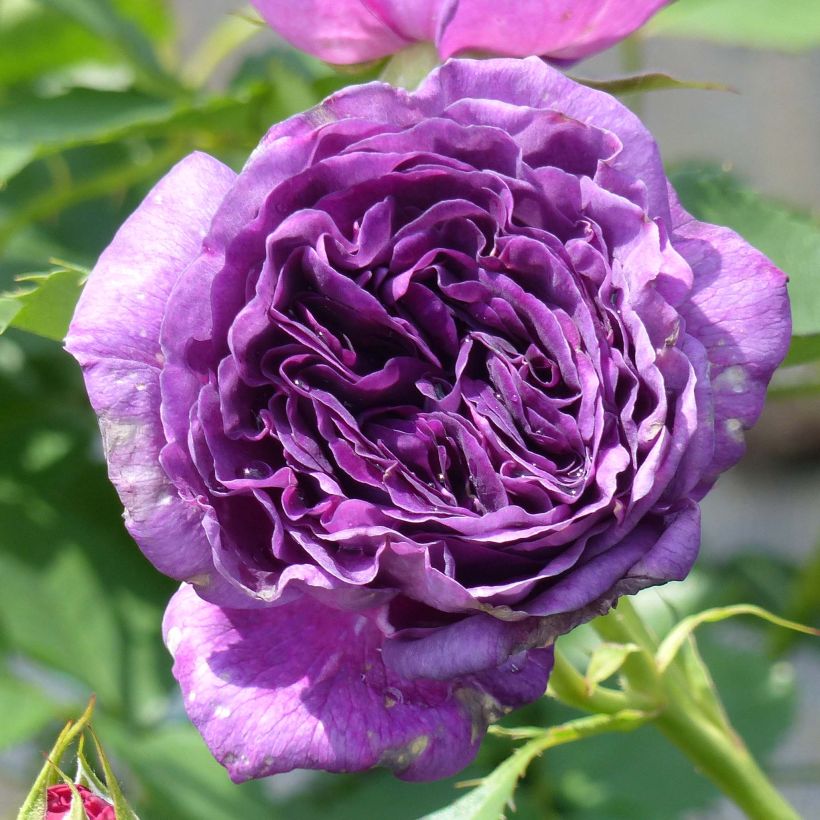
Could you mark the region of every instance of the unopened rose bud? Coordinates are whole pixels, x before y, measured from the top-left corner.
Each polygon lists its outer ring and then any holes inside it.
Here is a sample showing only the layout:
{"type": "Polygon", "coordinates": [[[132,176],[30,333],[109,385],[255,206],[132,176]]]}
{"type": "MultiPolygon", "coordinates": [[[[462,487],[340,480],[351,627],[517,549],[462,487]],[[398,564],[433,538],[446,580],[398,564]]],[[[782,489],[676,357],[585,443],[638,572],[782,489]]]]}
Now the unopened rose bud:
{"type": "MultiPolygon", "coordinates": [[[[45,820],[61,820],[69,817],[74,797],[70,786],[65,783],[47,788],[47,807],[45,820]]],[[[114,806],[82,785],[76,785],[75,788],[81,797],[84,810],[89,820],[116,820],[114,806]]]]}

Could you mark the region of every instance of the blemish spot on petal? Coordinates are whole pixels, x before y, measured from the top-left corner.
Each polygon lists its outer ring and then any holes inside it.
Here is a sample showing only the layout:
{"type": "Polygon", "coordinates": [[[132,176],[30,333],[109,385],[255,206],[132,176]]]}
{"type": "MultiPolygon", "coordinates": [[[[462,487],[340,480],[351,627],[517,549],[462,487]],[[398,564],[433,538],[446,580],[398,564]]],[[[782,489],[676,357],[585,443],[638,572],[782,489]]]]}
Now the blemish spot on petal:
{"type": "Polygon", "coordinates": [[[728,434],[734,439],[739,442],[743,442],[743,424],[739,419],[731,418],[725,421],[725,428],[728,434]]]}
{"type": "Polygon", "coordinates": [[[412,755],[416,757],[423,753],[429,744],[429,737],[422,735],[413,740],[409,746],[409,750],[412,755]]]}
{"type": "Polygon", "coordinates": [[[741,365],[732,365],[724,370],[714,381],[714,385],[722,389],[727,389],[736,394],[746,392],[748,385],[747,371],[741,365]]]}
{"type": "Polygon", "coordinates": [[[384,704],[387,709],[393,708],[396,704],[401,704],[405,701],[401,691],[393,687],[389,687],[384,690],[384,704]]]}
{"type": "Polygon", "coordinates": [[[214,709],[213,716],[216,719],[226,719],[230,717],[231,713],[231,709],[223,705],[219,705],[214,709]]]}

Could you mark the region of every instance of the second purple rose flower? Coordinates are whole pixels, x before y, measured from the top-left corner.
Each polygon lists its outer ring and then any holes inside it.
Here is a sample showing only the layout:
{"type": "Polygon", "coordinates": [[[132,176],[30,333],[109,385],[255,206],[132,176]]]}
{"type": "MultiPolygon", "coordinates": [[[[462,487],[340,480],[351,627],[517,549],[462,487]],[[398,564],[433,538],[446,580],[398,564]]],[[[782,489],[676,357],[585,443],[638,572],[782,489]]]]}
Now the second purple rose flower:
{"type": "Polygon", "coordinates": [[[536,55],[562,61],[575,61],[607,48],[632,33],[671,0],[517,0],[510,2],[493,0],[309,0],[295,4],[289,0],[252,0],[255,6],[274,30],[296,47],[330,63],[346,64],[359,63],[388,56],[418,42],[433,42],[442,60],[467,52],[522,57],[536,55]]]}

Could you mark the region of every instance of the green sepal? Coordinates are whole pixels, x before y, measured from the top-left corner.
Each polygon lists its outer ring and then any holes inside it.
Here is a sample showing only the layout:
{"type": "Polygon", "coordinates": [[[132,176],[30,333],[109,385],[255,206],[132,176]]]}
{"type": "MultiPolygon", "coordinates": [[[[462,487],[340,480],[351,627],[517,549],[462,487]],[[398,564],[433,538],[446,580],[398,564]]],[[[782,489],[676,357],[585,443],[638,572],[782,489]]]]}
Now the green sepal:
{"type": "Polygon", "coordinates": [[[114,806],[116,820],[140,820],[136,814],[127,803],[109,762],[93,729],[89,725],[88,730],[94,742],[97,755],[102,765],[105,778],[107,794],[114,806]]]}

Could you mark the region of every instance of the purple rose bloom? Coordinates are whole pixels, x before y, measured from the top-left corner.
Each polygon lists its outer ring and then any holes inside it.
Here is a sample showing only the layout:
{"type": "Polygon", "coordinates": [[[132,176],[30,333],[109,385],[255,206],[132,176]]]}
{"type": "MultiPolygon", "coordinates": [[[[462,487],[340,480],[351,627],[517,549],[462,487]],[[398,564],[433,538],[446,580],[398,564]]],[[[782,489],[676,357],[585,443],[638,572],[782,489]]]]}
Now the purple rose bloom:
{"type": "Polygon", "coordinates": [[[602,50],[628,36],[671,0],[483,0],[310,0],[295,4],[289,0],[251,0],[273,29],[294,46],[328,62],[339,64],[354,64],[388,56],[416,42],[433,42],[443,60],[467,50],[510,56],[542,55],[556,60],[574,61],[602,50]]]}
{"type": "Polygon", "coordinates": [[[687,575],[700,544],[698,500],[743,451],[743,433],[761,411],[766,384],[787,348],[790,326],[784,274],[730,230],[697,222],[682,210],[666,180],[654,140],[632,113],[610,96],[576,84],[535,57],[529,60],[451,61],[411,94],[379,83],[349,89],[271,129],[239,175],[204,154],[190,155],[159,182],[102,256],[84,291],[66,343],[83,370],[130,532],[157,569],[185,582],[166,613],[165,634],[190,717],[236,781],[302,767],[349,771],[384,764],[409,780],[453,774],[472,759],[488,722],[544,693],[554,637],[611,606],[618,596],[687,575]]]}

